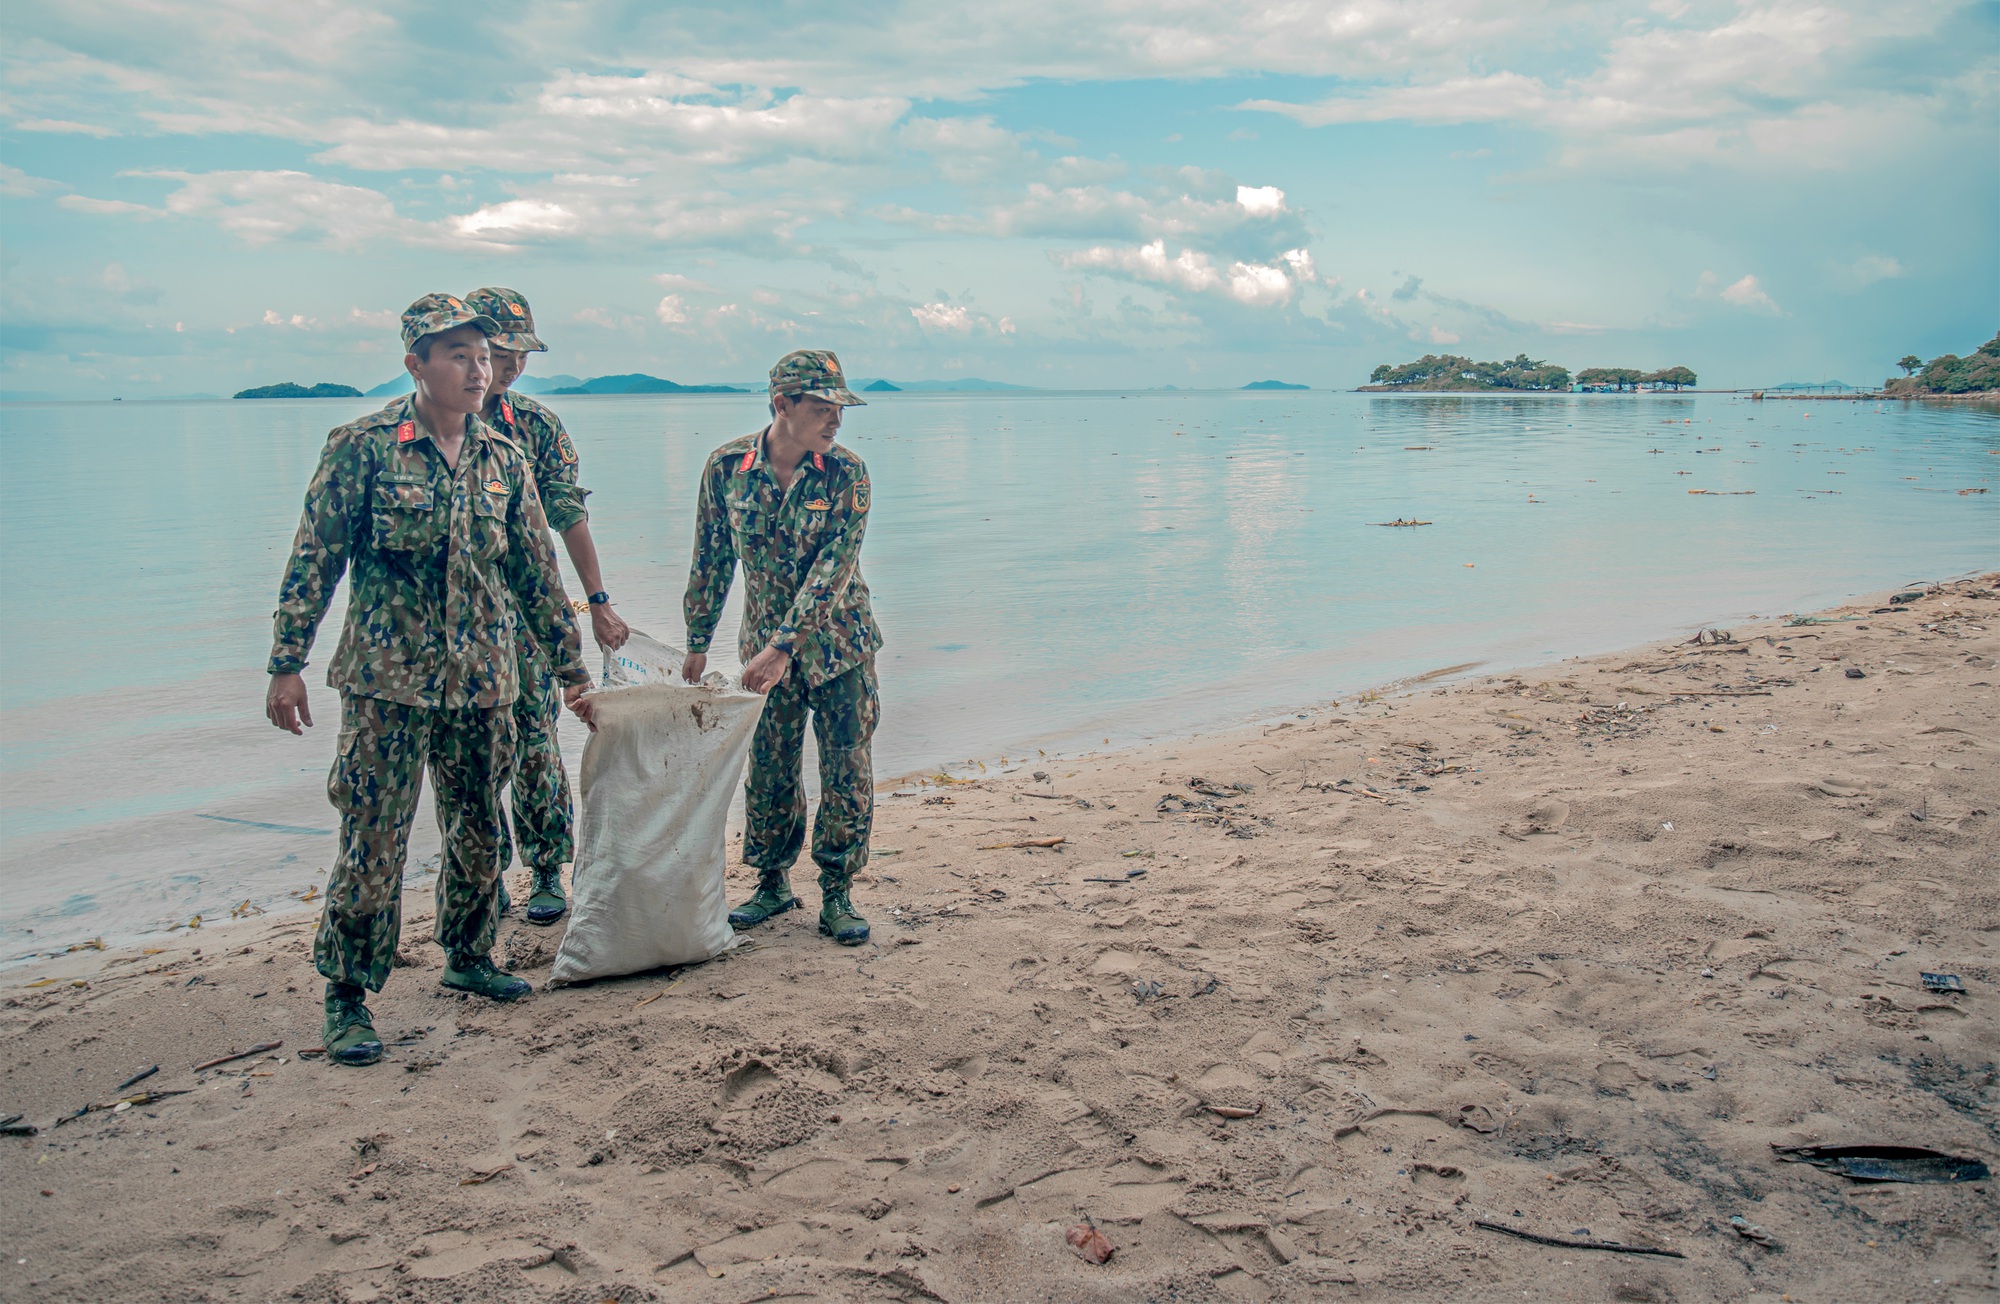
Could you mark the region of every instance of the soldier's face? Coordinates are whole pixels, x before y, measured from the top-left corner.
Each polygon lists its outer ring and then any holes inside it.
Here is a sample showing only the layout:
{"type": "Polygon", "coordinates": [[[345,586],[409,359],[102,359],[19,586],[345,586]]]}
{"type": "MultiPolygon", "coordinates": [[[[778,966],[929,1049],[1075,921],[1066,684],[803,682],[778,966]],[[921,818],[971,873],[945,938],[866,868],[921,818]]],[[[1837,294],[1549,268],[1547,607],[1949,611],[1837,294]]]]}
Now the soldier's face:
{"type": "Polygon", "coordinates": [[[843,410],[841,405],[810,396],[800,396],[789,400],[789,425],[793,435],[812,451],[823,453],[831,448],[838,434],[843,410]]]}
{"type": "Polygon", "coordinates": [[[464,326],[440,333],[433,339],[428,360],[413,352],[405,356],[406,366],[416,383],[420,395],[447,411],[471,414],[482,408],[493,375],[487,336],[475,326],[464,326]]]}
{"type": "Polygon", "coordinates": [[[489,344],[492,368],[492,376],[489,388],[491,393],[497,394],[507,391],[525,370],[528,354],[524,352],[495,347],[489,344]]]}

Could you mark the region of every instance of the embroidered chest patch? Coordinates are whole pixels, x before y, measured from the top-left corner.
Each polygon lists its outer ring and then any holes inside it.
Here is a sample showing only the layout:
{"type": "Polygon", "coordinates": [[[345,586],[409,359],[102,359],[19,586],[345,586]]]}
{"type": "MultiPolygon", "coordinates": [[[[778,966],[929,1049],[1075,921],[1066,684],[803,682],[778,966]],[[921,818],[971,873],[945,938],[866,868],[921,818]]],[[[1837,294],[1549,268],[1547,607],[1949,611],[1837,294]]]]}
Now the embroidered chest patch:
{"type": "Polygon", "coordinates": [[[816,498],[805,502],[804,510],[815,512],[825,512],[830,510],[830,503],[822,498],[816,498]]]}
{"type": "Polygon", "coordinates": [[[494,495],[505,496],[509,491],[508,487],[502,480],[494,479],[485,483],[484,487],[486,491],[494,495]]]}

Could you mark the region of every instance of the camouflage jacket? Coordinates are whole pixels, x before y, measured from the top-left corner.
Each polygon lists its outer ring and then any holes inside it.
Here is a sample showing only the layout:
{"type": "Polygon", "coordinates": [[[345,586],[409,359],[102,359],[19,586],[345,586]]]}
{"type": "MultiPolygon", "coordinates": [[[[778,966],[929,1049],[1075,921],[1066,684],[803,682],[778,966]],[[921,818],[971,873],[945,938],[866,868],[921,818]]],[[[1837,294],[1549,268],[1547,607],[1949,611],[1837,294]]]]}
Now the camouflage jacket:
{"type": "Polygon", "coordinates": [[[348,609],[340,644],[329,666],[327,683],[344,692],[428,708],[495,707],[513,702],[519,691],[515,638],[517,622],[524,622],[552,656],[561,683],[588,684],[577,626],[563,591],[530,468],[522,452],[477,419],[470,419],[456,469],[450,468],[415,415],[414,398],[406,395],[376,413],[331,431],[311,482],[280,594],[269,672],[302,672],[319,623],[344,570],[351,573],[348,609]]]}
{"type": "Polygon", "coordinates": [[[738,560],[743,567],[746,595],[738,651],[745,662],[768,645],[791,654],[808,683],[816,687],[870,658],[882,644],[858,561],[871,497],[867,471],[861,459],[843,446],[802,460],[789,490],[782,489],[763,463],[763,431],[725,444],[708,459],[699,489],[694,555],[684,605],[690,652],[708,651],[738,560]]]}
{"type": "Polygon", "coordinates": [[[551,530],[558,535],[588,517],[582,501],[590,492],[577,484],[578,464],[576,449],[557,415],[535,400],[510,391],[489,406],[482,418],[497,431],[513,441],[527,455],[537,483],[537,490],[551,530]]]}

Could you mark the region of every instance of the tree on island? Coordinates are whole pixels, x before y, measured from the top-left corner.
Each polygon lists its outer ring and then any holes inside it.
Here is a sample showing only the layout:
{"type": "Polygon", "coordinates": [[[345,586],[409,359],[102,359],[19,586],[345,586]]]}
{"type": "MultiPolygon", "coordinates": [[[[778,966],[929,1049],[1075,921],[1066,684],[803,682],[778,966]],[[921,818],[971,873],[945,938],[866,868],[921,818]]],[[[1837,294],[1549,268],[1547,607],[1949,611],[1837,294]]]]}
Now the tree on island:
{"type": "Polygon", "coordinates": [[[236,399],[314,398],[340,398],[363,397],[361,390],[345,385],[323,382],[307,387],[291,381],[242,390],[232,396],[236,399]]]}
{"type": "Polygon", "coordinates": [[[1884,392],[1893,395],[1958,394],[2000,391],[2000,333],[1966,357],[1946,354],[1932,360],[1916,375],[1890,379],[1885,383],[1884,392]]]}
{"type": "Polygon", "coordinates": [[[1568,391],[1572,379],[1565,368],[1519,354],[1513,360],[1480,362],[1456,355],[1428,355],[1403,365],[1381,364],[1370,374],[1370,383],[1392,389],[1436,391],[1441,390],[1475,391],[1479,390],[1568,391]]]}
{"type": "Polygon", "coordinates": [[[1609,388],[1617,392],[1635,389],[1645,378],[1643,373],[1636,369],[1626,368],[1587,368],[1576,374],[1577,383],[1587,389],[1609,388]]]}
{"type": "Polygon", "coordinates": [[[1694,386],[1697,382],[1696,373],[1684,366],[1675,366],[1650,373],[1641,378],[1643,383],[1678,391],[1683,388],[1694,386]]]}
{"type": "Polygon", "coordinates": [[[1923,360],[1914,354],[1909,354],[1900,359],[1895,365],[1905,373],[1906,377],[1912,375],[1924,365],[1923,360]]]}

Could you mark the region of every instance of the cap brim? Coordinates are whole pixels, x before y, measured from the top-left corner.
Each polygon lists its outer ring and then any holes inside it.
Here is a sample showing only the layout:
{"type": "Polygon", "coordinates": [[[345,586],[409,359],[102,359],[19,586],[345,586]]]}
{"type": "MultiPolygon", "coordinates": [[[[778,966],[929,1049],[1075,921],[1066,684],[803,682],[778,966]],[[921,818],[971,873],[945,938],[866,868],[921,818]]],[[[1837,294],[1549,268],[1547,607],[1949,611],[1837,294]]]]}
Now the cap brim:
{"type": "Polygon", "coordinates": [[[490,344],[495,347],[517,352],[548,352],[547,346],[535,334],[528,332],[499,332],[491,335],[490,344]]]}
{"type": "Polygon", "coordinates": [[[866,402],[844,387],[835,388],[809,389],[800,392],[800,396],[812,397],[843,406],[866,406],[866,402]]]}

